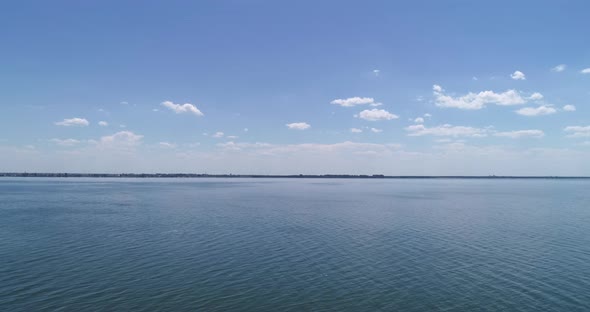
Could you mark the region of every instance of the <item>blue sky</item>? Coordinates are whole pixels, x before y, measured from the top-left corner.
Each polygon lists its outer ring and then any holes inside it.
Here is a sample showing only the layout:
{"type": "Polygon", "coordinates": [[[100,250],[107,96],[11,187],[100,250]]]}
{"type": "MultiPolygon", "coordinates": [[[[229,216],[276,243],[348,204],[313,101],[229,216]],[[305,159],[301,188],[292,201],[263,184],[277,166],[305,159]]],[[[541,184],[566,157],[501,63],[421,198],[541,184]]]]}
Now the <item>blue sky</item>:
{"type": "Polygon", "coordinates": [[[583,1],[204,1],[14,1],[0,5],[0,171],[139,172],[181,172],[291,174],[301,173],[402,174],[439,174],[590,175],[590,43],[587,39],[589,3],[583,1]]]}

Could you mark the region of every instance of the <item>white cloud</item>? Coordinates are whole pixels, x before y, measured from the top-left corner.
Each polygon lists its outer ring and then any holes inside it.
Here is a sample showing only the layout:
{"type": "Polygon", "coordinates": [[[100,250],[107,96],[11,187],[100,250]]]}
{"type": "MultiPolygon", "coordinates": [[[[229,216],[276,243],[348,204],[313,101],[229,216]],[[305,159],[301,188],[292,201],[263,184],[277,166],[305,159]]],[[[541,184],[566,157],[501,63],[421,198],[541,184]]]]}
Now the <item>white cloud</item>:
{"type": "Polygon", "coordinates": [[[53,138],[55,139],[51,139],[50,141],[58,145],[63,146],[72,146],[76,145],[80,143],[80,141],[75,139],[61,139],[53,138]]]}
{"type": "Polygon", "coordinates": [[[554,72],[561,72],[565,71],[565,70],[567,66],[565,64],[561,64],[556,66],[551,69],[554,72]]]}
{"type": "Polygon", "coordinates": [[[447,107],[471,110],[475,110],[483,108],[488,104],[492,104],[504,106],[525,104],[526,101],[516,90],[508,90],[502,93],[496,93],[492,91],[484,91],[477,93],[470,92],[464,96],[454,97],[444,94],[444,89],[437,85],[433,85],[436,105],[440,107],[447,107]]]}
{"type": "Polygon", "coordinates": [[[398,116],[387,111],[382,109],[372,109],[370,110],[365,110],[361,111],[358,115],[355,115],[355,117],[370,121],[386,120],[390,120],[399,118],[398,116]]]}
{"type": "Polygon", "coordinates": [[[297,122],[295,123],[290,123],[285,125],[290,129],[297,130],[305,130],[310,128],[311,127],[308,123],[304,122],[297,122]]]}
{"type": "Polygon", "coordinates": [[[566,111],[570,112],[572,111],[576,111],[576,107],[573,105],[565,105],[564,107],[563,105],[563,110],[566,111]]]}
{"type": "Polygon", "coordinates": [[[420,117],[416,118],[414,120],[415,123],[424,123],[424,118],[420,117]]]}
{"type": "Polygon", "coordinates": [[[372,128],[370,130],[375,133],[380,133],[384,131],[382,129],[372,128]]]}
{"type": "Polygon", "coordinates": [[[375,76],[379,76],[380,72],[380,70],[379,69],[375,69],[372,71],[375,76]]]}
{"type": "Polygon", "coordinates": [[[104,143],[121,142],[129,142],[136,143],[140,141],[143,137],[143,135],[137,135],[134,133],[130,131],[121,131],[109,136],[105,136],[101,137],[100,142],[104,143]]]}
{"type": "Polygon", "coordinates": [[[477,81],[478,79],[478,78],[474,76],[473,75],[472,80],[477,81]]]}
{"type": "Polygon", "coordinates": [[[191,113],[197,116],[201,116],[205,115],[194,105],[189,103],[182,104],[176,104],[170,101],[165,101],[161,103],[161,105],[167,108],[168,108],[178,114],[183,113],[191,113]]]}
{"type": "Polygon", "coordinates": [[[217,138],[222,138],[224,135],[224,133],[219,131],[215,133],[212,136],[212,137],[217,138]]]}
{"type": "Polygon", "coordinates": [[[427,118],[433,117],[432,116],[432,115],[428,113],[425,113],[423,116],[427,118]]]}
{"type": "Polygon", "coordinates": [[[535,116],[548,115],[556,113],[557,111],[556,109],[550,106],[544,105],[535,108],[533,107],[528,107],[522,108],[516,111],[517,114],[525,116],[535,116]]]}
{"type": "Polygon", "coordinates": [[[238,136],[232,135],[228,136],[225,137],[228,139],[232,139],[233,140],[238,138],[238,136]]]}
{"type": "Polygon", "coordinates": [[[100,121],[99,120],[98,125],[104,127],[108,126],[108,122],[104,121],[100,121]]]}
{"type": "Polygon", "coordinates": [[[243,128],[245,129],[242,131],[247,132],[250,130],[248,128],[243,128]]]}
{"type": "Polygon", "coordinates": [[[166,148],[170,149],[178,147],[177,146],[177,145],[172,143],[166,142],[159,142],[159,146],[163,148],[166,148]]]}
{"type": "Polygon", "coordinates": [[[77,118],[64,119],[64,120],[59,122],[55,122],[55,125],[62,126],[88,126],[89,124],[88,120],[87,120],[83,118],[79,118],[75,117],[77,118]]]}
{"type": "Polygon", "coordinates": [[[537,101],[543,99],[544,96],[540,93],[536,92],[532,94],[529,98],[530,100],[534,100],[537,101]]]}
{"type": "Polygon", "coordinates": [[[412,125],[405,128],[409,136],[421,136],[428,135],[441,136],[464,137],[482,137],[487,136],[488,129],[484,129],[464,126],[454,126],[447,124],[440,126],[429,128],[421,124],[416,125],[412,125]]]}
{"type": "Polygon", "coordinates": [[[339,105],[343,107],[352,107],[360,105],[365,105],[378,106],[382,104],[380,103],[376,103],[373,98],[363,97],[350,97],[352,98],[342,99],[336,99],[330,102],[333,104],[339,105]]]}
{"type": "Polygon", "coordinates": [[[590,137],[590,126],[569,126],[565,128],[564,127],[564,131],[569,133],[571,133],[566,136],[572,138],[585,137],[590,137]]]}
{"type": "Polygon", "coordinates": [[[141,144],[142,138],[143,140],[143,135],[138,135],[130,131],[121,131],[109,136],[102,136],[98,142],[94,141],[99,149],[113,149],[123,151],[127,151],[132,149],[141,144]]]}
{"type": "Polygon", "coordinates": [[[519,130],[515,131],[499,132],[494,133],[494,136],[502,137],[506,137],[515,139],[522,138],[541,138],[545,135],[543,131],[539,130],[519,130]]]}
{"type": "Polygon", "coordinates": [[[130,104],[126,101],[121,101],[120,104],[123,105],[127,105],[130,104]]]}
{"type": "Polygon", "coordinates": [[[352,133],[362,133],[363,131],[362,129],[356,128],[351,128],[350,131],[352,133]]]}
{"type": "Polygon", "coordinates": [[[526,80],[525,74],[522,72],[517,70],[512,74],[509,76],[514,80],[526,80]]]}
{"type": "Polygon", "coordinates": [[[582,70],[581,69],[580,73],[585,74],[590,74],[590,68],[586,68],[582,70]]]}

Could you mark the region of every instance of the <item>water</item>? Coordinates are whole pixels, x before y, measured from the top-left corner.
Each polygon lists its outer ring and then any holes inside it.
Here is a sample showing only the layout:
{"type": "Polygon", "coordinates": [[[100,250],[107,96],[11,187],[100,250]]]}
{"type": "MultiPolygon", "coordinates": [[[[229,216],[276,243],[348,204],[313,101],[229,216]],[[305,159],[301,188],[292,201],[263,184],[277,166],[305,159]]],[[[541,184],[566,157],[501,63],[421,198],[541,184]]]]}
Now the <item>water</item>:
{"type": "Polygon", "coordinates": [[[590,180],[376,180],[230,179],[145,180],[89,179],[0,179],[0,311],[416,311],[590,311],[590,180]]]}

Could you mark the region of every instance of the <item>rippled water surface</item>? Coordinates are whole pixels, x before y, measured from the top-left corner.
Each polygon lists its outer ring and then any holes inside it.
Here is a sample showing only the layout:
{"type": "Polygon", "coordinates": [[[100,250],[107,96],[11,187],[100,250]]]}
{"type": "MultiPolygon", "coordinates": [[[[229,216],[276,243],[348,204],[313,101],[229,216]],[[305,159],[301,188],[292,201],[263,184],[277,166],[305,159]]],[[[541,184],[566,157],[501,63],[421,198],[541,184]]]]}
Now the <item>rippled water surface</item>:
{"type": "Polygon", "coordinates": [[[0,311],[7,311],[164,311],[590,311],[590,180],[451,180],[187,179],[126,180],[122,179],[4,179],[0,183],[0,311]]]}

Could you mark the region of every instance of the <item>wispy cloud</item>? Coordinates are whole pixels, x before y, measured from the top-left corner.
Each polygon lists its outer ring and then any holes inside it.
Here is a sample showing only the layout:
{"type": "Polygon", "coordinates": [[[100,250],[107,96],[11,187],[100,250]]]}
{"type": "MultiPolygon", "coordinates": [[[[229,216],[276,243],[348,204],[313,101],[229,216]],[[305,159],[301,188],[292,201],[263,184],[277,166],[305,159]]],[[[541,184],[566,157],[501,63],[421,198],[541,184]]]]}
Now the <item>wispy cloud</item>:
{"type": "Polygon", "coordinates": [[[516,111],[517,114],[530,117],[537,116],[548,115],[556,113],[557,111],[556,109],[550,106],[544,105],[537,107],[528,107],[522,108],[516,111]]]}
{"type": "Polygon", "coordinates": [[[427,135],[440,136],[465,137],[483,137],[487,136],[488,129],[477,128],[465,126],[453,126],[449,124],[445,124],[440,126],[434,127],[427,127],[421,124],[412,125],[405,128],[409,136],[423,136],[427,135]]]}
{"type": "Polygon", "coordinates": [[[565,128],[564,127],[564,131],[568,133],[567,137],[573,138],[586,137],[590,137],[590,126],[569,126],[565,128]]]}
{"type": "Polygon", "coordinates": [[[400,148],[400,144],[380,144],[345,141],[345,142],[329,144],[308,143],[298,144],[288,144],[284,145],[264,143],[243,143],[229,142],[217,144],[217,146],[227,151],[249,151],[254,155],[275,156],[301,154],[301,155],[322,154],[332,155],[336,153],[358,155],[362,155],[369,151],[378,155],[390,154],[400,148]]]}
{"type": "Polygon", "coordinates": [[[306,130],[310,128],[311,126],[311,125],[305,122],[296,122],[294,123],[290,123],[285,125],[290,129],[295,130],[306,130]]]}
{"type": "Polygon", "coordinates": [[[122,143],[127,143],[133,145],[140,143],[143,137],[143,135],[138,135],[130,131],[121,131],[109,136],[105,136],[101,137],[100,142],[105,144],[122,143]]]}
{"type": "Polygon", "coordinates": [[[494,136],[501,137],[506,137],[515,139],[524,138],[541,138],[545,135],[543,131],[541,130],[519,130],[515,131],[499,132],[494,133],[494,136]]]}
{"type": "Polygon", "coordinates": [[[552,68],[551,71],[556,72],[561,72],[565,71],[567,66],[565,65],[567,64],[562,64],[558,65],[552,68]]]}
{"type": "Polygon", "coordinates": [[[177,147],[177,145],[172,143],[166,142],[159,142],[159,144],[158,144],[161,148],[172,149],[177,147]]]}
{"type": "Polygon", "coordinates": [[[53,124],[60,126],[87,126],[89,125],[89,121],[84,118],[80,118],[76,117],[75,118],[65,119],[62,121],[56,122],[53,124]]]}
{"type": "Polygon", "coordinates": [[[573,105],[565,105],[564,107],[563,105],[563,110],[566,111],[570,112],[575,111],[576,111],[576,107],[573,105]]]}
{"type": "Polygon", "coordinates": [[[269,148],[274,146],[274,145],[267,143],[262,143],[258,142],[254,143],[243,142],[241,143],[237,143],[233,141],[229,141],[229,142],[222,143],[218,143],[217,146],[225,150],[234,151],[239,151],[249,149],[256,149],[269,148]]]}
{"type": "Polygon", "coordinates": [[[75,139],[63,139],[53,138],[55,139],[51,139],[50,141],[60,146],[74,146],[80,143],[80,141],[75,139]]]}
{"type": "Polygon", "coordinates": [[[350,97],[352,98],[340,99],[336,99],[332,101],[331,100],[331,104],[339,105],[343,107],[352,107],[362,105],[379,106],[382,104],[380,103],[375,102],[374,98],[364,97],[350,97]]]}

